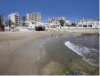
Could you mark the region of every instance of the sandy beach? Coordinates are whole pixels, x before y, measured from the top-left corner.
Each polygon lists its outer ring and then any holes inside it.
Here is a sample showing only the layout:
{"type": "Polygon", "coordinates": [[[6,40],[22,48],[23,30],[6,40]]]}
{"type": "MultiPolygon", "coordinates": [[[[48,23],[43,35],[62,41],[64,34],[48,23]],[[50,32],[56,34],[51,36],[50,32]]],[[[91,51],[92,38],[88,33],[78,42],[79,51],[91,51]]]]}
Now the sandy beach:
{"type": "MultiPolygon", "coordinates": [[[[47,32],[47,31],[45,32],[1,32],[0,35],[0,72],[1,76],[3,74],[15,74],[13,75],[18,74],[33,74],[31,69],[29,68],[31,68],[33,63],[37,60],[38,56],[37,56],[36,55],[40,54],[38,53],[34,53],[32,46],[33,46],[35,45],[29,43],[31,42],[35,43],[33,42],[38,38],[39,38],[51,35],[52,37],[52,32],[47,32]],[[24,54],[28,54],[27,56],[24,54]],[[28,47],[26,46],[27,44],[28,46],[28,47]],[[26,49],[26,53],[25,51],[26,49]],[[31,55],[32,53],[32,57],[31,55]],[[35,58],[34,56],[35,56],[36,56],[35,58]],[[18,64],[19,62],[19,66],[18,64]]],[[[64,33],[64,32],[54,32],[53,35],[65,34],[64,33]]],[[[39,46],[37,45],[36,45],[37,47],[39,46]]],[[[36,74],[38,73],[33,73],[36,74]]]]}
{"type": "MultiPolygon", "coordinates": [[[[65,67],[66,63],[65,62],[64,66],[60,65],[61,64],[51,61],[50,63],[42,62],[43,61],[46,59],[48,60],[46,61],[51,60],[52,57],[53,58],[52,54],[53,56],[54,52],[55,54],[54,58],[56,56],[61,59],[63,60],[60,60],[62,65],[63,62],[64,64],[63,58],[64,58],[65,58],[64,61],[66,58],[65,56],[68,55],[66,54],[63,53],[65,52],[59,52],[59,50],[57,55],[57,51],[55,51],[51,53],[49,49],[48,49],[49,51],[45,51],[43,46],[46,44],[44,43],[41,42],[42,40],[41,39],[49,36],[52,37],[52,36],[57,37],[59,34],[59,36],[64,34],[69,35],[73,35],[74,33],[70,33],[64,31],[60,32],[62,31],[50,31],[38,32],[32,31],[34,32],[1,32],[0,35],[0,75],[28,75],[49,74],[50,70],[48,70],[45,68],[44,68],[41,73],[41,70],[39,70],[43,65],[48,63],[47,67],[49,65],[53,65],[57,67],[58,66],[62,66],[60,69],[58,68],[59,71],[62,71],[63,69],[62,67],[65,67]],[[39,39],[41,40],[41,41],[36,40],[39,39]],[[63,56],[60,56],[64,54],[65,55],[62,57],[63,56]],[[41,46],[40,42],[42,43],[42,44],[41,46]],[[52,56],[51,59],[50,56],[52,56]]],[[[62,46],[62,48],[60,47],[56,48],[62,50],[65,48],[65,47],[62,46]]],[[[79,35],[82,33],[75,33],[75,34],[75,35],[79,35]]],[[[55,46],[50,46],[48,47],[52,49],[51,50],[54,50],[51,48],[55,46]]],[[[81,57],[80,56],[76,56],[74,57],[79,57],[79,61],[81,57]]],[[[56,73],[50,73],[53,74],[60,74],[55,72],[56,73]]],[[[60,42],[58,42],[59,45],[60,42]]],[[[54,44],[58,45],[57,44],[57,43],[54,44]]],[[[48,37],[47,39],[49,40],[48,37]]],[[[50,45],[52,45],[51,43],[50,45]]],[[[72,61],[71,59],[70,61],[72,61]]],[[[44,40],[45,42],[45,39],[44,40]]],[[[58,61],[59,63],[59,60],[58,61]]],[[[66,61],[67,63],[67,60],[66,61]]]]}

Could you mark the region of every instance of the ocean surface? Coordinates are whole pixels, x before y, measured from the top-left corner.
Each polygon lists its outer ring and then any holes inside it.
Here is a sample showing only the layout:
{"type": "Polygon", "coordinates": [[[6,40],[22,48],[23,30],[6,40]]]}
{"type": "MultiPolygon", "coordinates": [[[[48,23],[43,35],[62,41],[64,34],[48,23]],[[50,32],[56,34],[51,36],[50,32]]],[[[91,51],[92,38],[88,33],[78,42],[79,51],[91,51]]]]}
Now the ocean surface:
{"type": "Polygon", "coordinates": [[[99,36],[97,35],[83,35],[76,38],[70,39],[69,40],[65,42],[65,45],[69,48],[74,52],[79,55],[83,58],[83,60],[87,61],[89,64],[97,66],[99,65],[99,36]]]}

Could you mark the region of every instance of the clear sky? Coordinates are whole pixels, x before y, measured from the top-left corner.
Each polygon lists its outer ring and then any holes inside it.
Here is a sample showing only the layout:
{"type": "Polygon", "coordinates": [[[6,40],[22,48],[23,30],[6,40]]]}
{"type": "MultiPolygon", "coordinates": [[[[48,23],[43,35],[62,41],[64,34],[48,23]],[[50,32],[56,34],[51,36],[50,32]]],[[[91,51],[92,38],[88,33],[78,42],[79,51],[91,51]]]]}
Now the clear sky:
{"type": "Polygon", "coordinates": [[[19,12],[20,16],[26,15],[26,13],[30,13],[36,11],[41,12],[42,20],[43,22],[47,22],[48,18],[50,18],[64,16],[69,20],[74,21],[79,20],[83,18],[92,19],[99,19],[99,0],[0,0],[0,14],[6,15],[5,16],[7,19],[7,15],[8,15],[13,12],[19,12]]]}

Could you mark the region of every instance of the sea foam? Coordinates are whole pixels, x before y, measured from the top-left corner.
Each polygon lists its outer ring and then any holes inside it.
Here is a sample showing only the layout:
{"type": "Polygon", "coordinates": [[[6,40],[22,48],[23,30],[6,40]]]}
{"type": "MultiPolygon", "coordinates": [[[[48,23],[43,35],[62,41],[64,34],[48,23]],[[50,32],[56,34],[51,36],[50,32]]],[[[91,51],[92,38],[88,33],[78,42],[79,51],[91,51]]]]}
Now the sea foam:
{"type": "Polygon", "coordinates": [[[99,55],[98,50],[94,49],[95,48],[90,48],[82,46],[76,45],[70,42],[70,41],[66,41],[68,42],[65,42],[65,45],[74,52],[84,58],[82,59],[93,65],[98,65],[99,61],[98,62],[99,55]]]}

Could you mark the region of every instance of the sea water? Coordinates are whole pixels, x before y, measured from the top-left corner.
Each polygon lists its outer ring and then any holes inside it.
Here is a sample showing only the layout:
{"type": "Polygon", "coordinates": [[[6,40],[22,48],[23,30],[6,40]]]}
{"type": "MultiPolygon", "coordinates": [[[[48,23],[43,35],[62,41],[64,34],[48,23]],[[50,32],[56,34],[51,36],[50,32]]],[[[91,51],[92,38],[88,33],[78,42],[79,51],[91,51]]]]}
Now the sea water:
{"type": "Polygon", "coordinates": [[[83,58],[83,60],[87,61],[89,64],[97,66],[99,65],[99,49],[95,47],[98,47],[99,46],[98,41],[98,39],[99,41],[98,36],[94,35],[95,36],[82,36],[78,38],[78,36],[75,40],[75,38],[71,40],[65,42],[64,44],[70,49],[74,52],[79,55],[83,58]]]}

